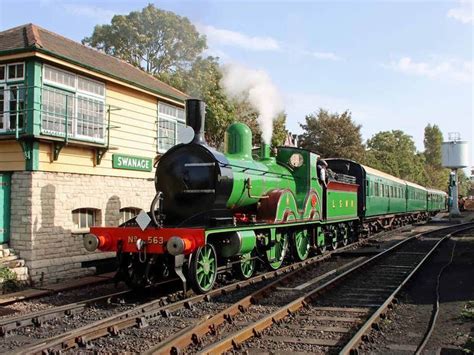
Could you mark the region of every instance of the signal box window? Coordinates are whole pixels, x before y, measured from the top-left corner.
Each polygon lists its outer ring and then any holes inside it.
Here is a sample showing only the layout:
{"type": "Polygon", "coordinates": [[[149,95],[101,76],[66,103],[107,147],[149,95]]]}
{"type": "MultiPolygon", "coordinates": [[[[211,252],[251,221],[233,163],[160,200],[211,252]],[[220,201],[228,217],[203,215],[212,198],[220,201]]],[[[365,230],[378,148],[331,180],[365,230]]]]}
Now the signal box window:
{"type": "Polygon", "coordinates": [[[140,213],[141,209],[132,207],[126,207],[128,208],[124,208],[120,209],[120,224],[124,223],[129,220],[136,216],[140,213]]]}
{"type": "Polygon", "coordinates": [[[9,64],[8,67],[8,80],[20,80],[24,79],[24,64],[22,63],[15,63],[13,64],[9,64]]]}
{"type": "Polygon", "coordinates": [[[100,211],[96,209],[90,208],[80,208],[82,209],[77,209],[72,212],[72,218],[76,229],[79,230],[87,229],[100,224],[100,211]]]}

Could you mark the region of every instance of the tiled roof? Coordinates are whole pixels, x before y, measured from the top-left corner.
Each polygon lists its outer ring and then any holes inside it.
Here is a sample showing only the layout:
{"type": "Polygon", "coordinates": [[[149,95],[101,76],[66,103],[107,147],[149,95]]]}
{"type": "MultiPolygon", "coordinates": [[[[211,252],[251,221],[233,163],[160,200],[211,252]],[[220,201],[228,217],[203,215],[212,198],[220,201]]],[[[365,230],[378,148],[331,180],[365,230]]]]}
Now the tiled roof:
{"type": "Polygon", "coordinates": [[[180,91],[160,81],[142,70],[131,65],[126,62],[86,46],[47,30],[33,24],[27,24],[0,32],[0,53],[7,51],[35,50],[56,56],[92,70],[136,85],[156,93],[180,100],[186,99],[187,95],[180,91]]]}

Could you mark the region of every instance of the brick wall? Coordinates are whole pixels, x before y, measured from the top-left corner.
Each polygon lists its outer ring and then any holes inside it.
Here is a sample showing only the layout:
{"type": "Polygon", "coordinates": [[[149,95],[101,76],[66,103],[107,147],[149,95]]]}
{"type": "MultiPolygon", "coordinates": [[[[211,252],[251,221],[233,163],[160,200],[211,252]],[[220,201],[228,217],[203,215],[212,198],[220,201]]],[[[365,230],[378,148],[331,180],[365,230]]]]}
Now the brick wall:
{"type": "Polygon", "coordinates": [[[82,241],[83,235],[74,233],[75,227],[72,218],[72,211],[79,208],[92,208],[100,210],[98,217],[101,226],[117,226],[120,219],[120,208],[133,207],[148,210],[155,191],[153,182],[142,179],[45,172],[15,172],[12,176],[11,215],[11,232],[10,245],[25,262],[29,269],[31,279],[34,284],[58,282],[59,281],[93,273],[95,268],[81,268],[81,262],[114,256],[114,253],[87,253],[83,247],[82,241]]]}

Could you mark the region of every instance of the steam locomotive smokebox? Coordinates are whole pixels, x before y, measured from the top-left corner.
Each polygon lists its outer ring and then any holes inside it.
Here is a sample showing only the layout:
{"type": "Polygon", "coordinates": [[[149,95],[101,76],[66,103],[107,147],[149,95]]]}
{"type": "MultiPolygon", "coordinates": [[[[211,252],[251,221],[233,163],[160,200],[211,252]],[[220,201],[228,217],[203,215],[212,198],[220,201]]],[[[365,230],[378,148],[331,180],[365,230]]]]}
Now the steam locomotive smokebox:
{"type": "Polygon", "coordinates": [[[442,145],[442,166],[453,169],[462,168],[469,166],[468,142],[464,141],[455,141],[443,142],[442,145]]]}

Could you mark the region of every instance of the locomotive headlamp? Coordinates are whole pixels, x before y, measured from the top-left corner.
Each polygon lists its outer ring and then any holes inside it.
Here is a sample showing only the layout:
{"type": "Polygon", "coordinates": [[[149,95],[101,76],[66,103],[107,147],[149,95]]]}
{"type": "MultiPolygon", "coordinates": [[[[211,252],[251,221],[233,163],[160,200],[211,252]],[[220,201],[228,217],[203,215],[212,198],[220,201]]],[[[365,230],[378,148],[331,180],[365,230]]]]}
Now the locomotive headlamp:
{"type": "Polygon", "coordinates": [[[178,255],[183,254],[185,249],[185,243],[183,239],[179,237],[176,236],[172,236],[168,241],[166,245],[167,250],[170,254],[175,256],[178,255]]]}
{"type": "Polygon", "coordinates": [[[138,239],[136,242],[136,246],[138,251],[140,251],[144,248],[146,243],[142,239],[138,239]]]}

